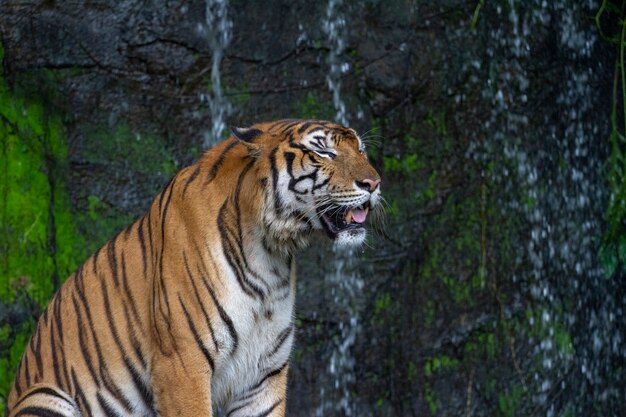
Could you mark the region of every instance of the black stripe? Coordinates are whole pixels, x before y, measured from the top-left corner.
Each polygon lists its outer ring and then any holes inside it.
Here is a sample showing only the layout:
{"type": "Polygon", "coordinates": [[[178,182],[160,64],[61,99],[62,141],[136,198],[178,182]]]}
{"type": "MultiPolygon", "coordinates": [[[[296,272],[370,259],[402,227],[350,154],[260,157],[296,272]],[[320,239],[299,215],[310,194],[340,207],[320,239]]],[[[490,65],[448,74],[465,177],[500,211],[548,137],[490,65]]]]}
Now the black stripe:
{"type": "Polygon", "coordinates": [[[287,366],[287,362],[285,362],[281,367],[270,372],[263,377],[255,386],[250,389],[250,391],[253,391],[257,389],[268,379],[280,374],[286,367],[287,366]]]}
{"type": "Polygon", "coordinates": [[[131,336],[133,340],[132,343],[133,348],[137,357],[141,363],[143,368],[147,370],[148,364],[141,350],[141,343],[135,339],[133,332],[132,334],[131,332],[131,336]]]}
{"type": "Polygon", "coordinates": [[[294,127],[298,125],[303,121],[299,120],[294,120],[292,121],[291,121],[284,127],[283,132],[286,132],[294,127]]]}
{"type": "Polygon", "coordinates": [[[267,417],[283,400],[282,399],[277,401],[265,411],[255,416],[256,417],[267,417]]]}
{"type": "Polygon", "coordinates": [[[283,134],[286,129],[285,125],[286,126],[290,123],[291,123],[296,119],[285,119],[278,121],[271,126],[269,130],[274,129],[274,128],[278,130],[283,134]]]}
{"type": "MultiPolygon", "coordinates": [[[[61,303],[62,293],[60,290],[56,295],[53,302],[53,311],[54,321],[56,324],[57,332],[62,345],[64,338],[63,325],[63,317],[61,314],[61,303]]],[[[75,282],[78,277],[78,275],[75,276],[75,282]]],[[[82,268],[78,270],[82,273],[82,269],[82,268]]]]}
{"type": "Polygon", "coordinates": [[[219,302],[212,288],[208,284],[204,279],[203,281],[206,288],[210,294],[218,310],[220,317],[227,327],[232,340],[233,340],[233,348],[231,354],[235,352],[238,346],[238,335],[235,329],[233,321],[223,308],[219,302]]]}
{"type": "Polygon", "coordinates": [[[115,383],[112,379],[106,367],[101,367],[100,372],[102,376],[102,380],[105,386],[108,391],[124,408],[129,414],[132,414],[133,410],[132,404],[130,402],[124,395],[123,391],[115,383]]]}
{"type": "MultiPolygon", "coordinates": [[[[169,302],[169,298],[164,280],[163,271],[163,261],[165,245],[165,229],[167,214],[173,191],[173,179],[171,180],[167,188],[163,192],[161,199],[162,200],[165,193],[169,188],[169,194],[166,201],[165,206],[162,211],[161,220],[161,238],[160,242],[161,246],[159,261],[159,282],[156,289],[162,293],[165,302],[159,302],[158,305],[160,311],[163,317],[167,318],[171,317],[169,302]],[[162,309],[166,306],[167,312],[162,309]]],[[[168,330],[171,334],[171,322],[169,319],[165,321],[168,330]]]]}
{"type": "Polygon", "coordinates": [[[129,237],[132,230],[133,225],[132,224],[128,226],[124,229],[124,237],[125,241],[127,241],[129,237]]]}
{"type": "MultiPolygon", "coordinates": [[[[209,274],[202,263],[199,263],[200,266],[198,267],[200,274],[202,278],[202,282],[209,293],[217,309],[221,319],[225,323],[227,327],[232,340],[233,340],[233,348],[231,354],[235,352],[238,346],[238,336],[233,322],[229,315],[226,312],[219,302],[213,289],[210,285],[208,281],[209,274]],[[202,267],[203,271],[200,271],[200,267],[202,267]]],[[[195,248],[198,253],[201,252],[197,246],[195,248]]],[[[215,265],[213,264],[213,270],[216,271],[217,269],[215,265]]],[[[208,258],[212,260],[212,258],[208,258]]]]}
{"type": "Polygon", "coordinates": [[[204,344],[194,324],[192,319],[179,294],[178,295],[178,299],[187,321],[190,331],[191,331],[198,346],[208,362],[211,369],[213,372],[215,366],[214,361],[210,353],[204,344]]]}
{"type": "Polygon", "coordinates": [[[236,234],[228,231],[226,224],[230,224],[225,217],[226,215],[227,201],[222,206],[218,215],[218,227],[222,241],[223,253],[226,259],[234,273],[240,286],[244,292],[254,298],[258,297],[262,302],[266,295],[262,289],[247,277],[240,244],[238,249],[233,242],[230,236],[236,234]]]}
{"type": "MultiPolygon", "coordinates": [[[[130,412],[132,408],[130,402],[125,398],[120,389],[111,379],[108,370],[108,368],[103,356],[100,343],[99,343],[91,315],[91,312],[86,298],[84,292],[80,291],[79,296],[86,314],[88,327],[91,332],[93,342],[92,346],[95,348],[98,360],[99,368],[99,374],[103,383],[110,393],[130,412]]],[[[104,283],[104,279],[99,282],[104,283]]]]}
{"type": "Polygon", "coordinates": [[[23,360],[24,358],[24,373],[26,381],[26,387],[31,387],[30,370],[28,359],[29,355],[27,354],[25,354],[23,360]]]}
{"type": "Polygon", "coordinates": [[[57,356],[57,349],[52,327],[51,326],[50,331],[51,334],[49,338],[50,344],[50,351],[52,355],[52,365],[56,386],[62,386],[61,378],[59,368],[59,364],[57,356]]]}
{"type": "Polygon", "coordinates": [[[185,196],[188,186],[196,179],[200,172],[200,165],[198,162],[196,166],[192,173],[188,178],[183,189],[183,196],[185,196]]]}
{"type": "Polygon", "coordinates": [[[243,180],[253,166],[255,161],[251,159],[241,172],[239,176],[235,191],[234,205],[235,209],[235,223],[237,227],[237,237],[236,241],[242,261],[244,269],[255,278],[265,284],[267,292],[271,291],[269,284],[262,278],[260,274],[253,270],[248,263],[246,253],[243,246],[243,231],[242,227],[240,203],[242,186],[243,186],[243,180]]]}
{"type": "MultiPolygon", "coordinates": [[[[159,211],[162,211],[163,203],[163,201],[165,194],[170,188],[175,177],[172,177],[168,182],[164,188],[161,192],[159,198],[159,211]]],[[[170,191],[170,197],[171,195],[171,189],[170,191]]]]}
{"type": "Polygon", "coordinates": [[[116,246],[116,242],[117,236],[108,242],[107,249],[107,254],[110,268],[115,286],[117,287],[119,286],[119,282],[117,266],[117,259],[115,251],[116,246]]]}
{"type": "Polygon", "coordinates": [[[126,356],[126,353],[121,341],[118,331],[114,322],[115,318],[112,313],[106,283],[101,279],[100,284],[102,292],[105,311],[106,316],[109,329],[110,330],[114,340],[119,349],[122,356],[126,356]]]}
{"type": "Polygon", "coordinates": [[[64,388],[68,387],[70,383],[69,376],[67,370],[68,362],[65,358],[65,353],[63,341],[62,317],[59,312],[61,293],[59,292],[55,297],[54,301],[48,307],[52,309],[53,317],[49,327],[51,348],[55,378],[57,381],[57,386],[64,388]],[[60,366],[63,372],[61,376],[58,373],[57,366],[60,366]],[[59,340],[59,345],[56,344],[57,337],[59,340]],[[63,375],[63,381],[60,380],[63,375]],[[58,356],[57,355],[57,350],[59,351],[58,356]]]}
{"type": "MultiPolygon", "coordinates": [[[[171,199],[173,190],[172,183],[173,185],[174,178],[172,178],[161,193],[159,201],[159,210],[161,213],[161,237],[160,242],[161,246],[158,273],[159,271],[158,283],[154,284],[152,288],[153,293],[152,302],[153,318],[156,319],[157,308],[157,304],[155,304],[160,298],[160,293],[163,293],[164,297],[164,302],[158,302],[158,307],[159,311],[164,318],[170,317],[169,301],[167,291],[165,287],[163,276],[163,260],[165,240],[165,226],[167,213],[171,199]],[[166,201],[165,208],[162,210],[164,197],[169,189],[169,195],[166,201]],[[163,311],[164,303],[167,310],[167,312],[163,311]],[[155,294],[158,290],[159,294],[155,294]]],[[[165,320],[168,330],[171,334],[171,325],[170,320],[165,320]]],[[[162,341],[158,326],[155,326],[158,338],[162,341]]],[[[151,224],[148,225],[151,229],[151,224]]]]}
{"type": "MultiPolygon", "coordinates": [[[[101,282],[101,287],[107,321],[114,340],[125,362],[127,361],[127,355],[114,322],[115,319],[111,311],[107,287],[103,279],[101,282]]],[[[132,412],[132,406],[129,400],[125,397],[120,389],[115,385],[113,381],[108,381],[107,379],[103,380],[111,392],[122,404],[127,411],[132,412]]],[[[106,373],[104,376],[106,378],[106,373]]]]}
{"type": "Polygon", "coordinates": [[[174,179],[172,179],[165,190],[163,191],[160,199],[159,208],[161,209],[164,195],[169,191],[165,204],[162,210],[161,220],[162,230],[161,229],[163,239],[164,235],[164,226],[167,214],[168,208],[172,198],[173,190],[174,179]]]}
{"type": "Polygon", "coordinates": [[[276,158],[276,154],[279,148],[274,148],[270,154],[269,158],[270,160],[270,165],[272,176],[272,180],[274,200],[274,208],[277,212],[281,214],[283,205],[282,199],[278,191],[278,177],[279,173],[276,158]]]}
{"type": "Polygon", "coordinates": [[[318,170],[316,169],[309,173],[296,178],[293,172],[293,163],[295,159],[296,155],[292,152],[285,152],[284,156],[286,163],[287,172],[290,178],[288,189],[294,193],[304,195],[309,193],[309,190],[300,191],[296,189],[298,183],[307,179],[311,179],[314,185],[317,180],[317,174],[318,170]]]}
{"type": "Polygon", "coordinates": [[[150,386],[144,382],[139,373],[128,359],[129,358],[124,358],[124,363],[130,374],[136,389],[139,392],[144,403],[148,409],[153,410],[154,408],[154,397],[150,386]]]}
{"type": "Polygon", "coordinates": [[[81,312],[77,302],[74,296],[72,296],[72,300],[76,314],[76,318],[78,331],[78,336],[79,346],[81,350],[82,355],[92,379],[96,384],[99,389],[100,383],[99,379],[96,374],[95,370],[93,366],[92,359],[85,341],[85,331],[81,312]]]}
{"type": "MultiPolygon", "coordinates": [[[[87,262],[85,262],[85,263],[79,266],[76,271],[74,275],[75,275],[75,280],[78,280],[83,278],[84,272],[84,268],[87,262]]],[[[56,293],[60,295],[60,291],[56,293]]]]}
{"type": "Polygon", "coordinates": [[[225,158],[227,154],[238,142],[231,138],[230,142],[216,159],[205,181],[205,185],[211,182],[216,176],[219,169],[223,163],[225,158]]]}
{"type": "Polygon", "coordinates": [[[310,135],[316,132],[320,131],[324,131],[324,128],[322,127],[317,127],[313,129],[306,134],[310,135]]]}
{"type": "MultiPolygon", "coordinates": [[[[234,413],[251,405],[253,402],[251,399],[243,404],[234,408],[230,410],[226,416],[227,417],[231,417],[233,413],[234,413]]],[[[237,401],[240,402],[240,400],[237,401]]]]}
{"type": "Polygon", "coordinates": [[[146,219],[148,225],[148,229],[147,238],[148,236],[147,242],[150,246],[148,252],[152,257],[153,255],[153,243],[152,238],[153,240],[152,221],[152,209],[150,209],[147,214],[147,218],[146,219]]]}
{"type": "Polygon", "coordinates": [[[128,335],[130,339],[130,343],[137,358],[141,364],[144,369],[146,369],[147,365],[146,361],[141,350],[139,340],[138,342],[134,328],[131,322],[130,315],[129,310],[128,312],[128,307],[124,304],[123,306],[125,314],[124,314],[128,335]]]}
{"type": "Polygon", "coordinates": [[[58,384],[59,387],[65,389],[70,386],[70,381],[67,369],[68,363],[66,359],[63,338],[63,324],[62,317],[60,313],[60,307],[61,291],[56,295],[54,303],[52,306],[54,317],[50,324],[50,333],[51,345],[56,346],[51,348],[52,352],[55,369],[55,378],[57,371],[56,367],[57,355],[56,350],[59,350],[60,365],[63,372],[63,383],[58,384]],[[56,344],[55,339],[58,338],[59,342],[58,347],[56,344]]]}
{"type": "Polygon", "coordinates": [[[81,414],[84,416],[92,416],[91,407],[77,378],[73,367],[71,370],[71,375],[74,386],[75,396],[77,398],[79,405],[82,404],[81,414]]]}
{"type": "Polygon", "coordinates": [[[159,343],[158,344],[161,350],[165,354],[163,337],[161,336],[161,332],[157,323],[161,321],[157,315],[157,296],[158,298],[157,289],[157,283],[153,284],[151,289],[152,293],[151,300],[151,313],[152,313],[150,318],[152,327],[156,333],[156,337],[159,343]]]}
{"type": "MultiPolygon", "coordinates": [[[[138,312],[135,298],[132,292],[128,282],[128,278],[126,268],[125,256],[122,251],[121,261],[122,271],[122,282],[124,289],[124,293],[128,298],[128,303],[130,306],[131,311],[139,329],[144,335],[144,325],[138,312]]],[[[133,328],[130,325],[129,328],[133,328]]]]}
{"type": "MultiPolygon", "coordinates": [[[[67,368],[68,366],[69,361],[65,360],[63,360],[62,367],[65,385],[64,388],[68,387],[68,392],[71,392],[71,385],[69,376],[67,368]]],[[[65,358],[66,357],[65,352],[63,345],[60,345],[61,351],[61,358],[65,358]]]]}
{"type": "Polygon", "coordinates": [[[143,266],[143,275],[145,278],[147,271],[147,254],[145,242],[143,232],[143,228],[145,217],[144,215],[139,221],[137,228],[137,233],[141,251],[141,255],[143,266]]]}
{"type": "Polygon", "coordinates": [[[48,313],[49,307],[48,305],[44,311],[43,316],[43,321],[46,323],[44,324],[48,324],[48,313]]]}
{"type": "Polygon", "coordinates": [[[32,415],[40,417],[66,417],[65,415],[57,412],[53,410],[41,407],[33,406],[29,406],[19,411],[14,417],[20,417],[24,415],[32,415]]]}
{"type": "Polygon", "coordinates": [[[304,122],[301,127],[298,129],[298,133],[301,134],[313,123],[311,122],[304,122]]]}
{"type": "Polygon", "coordinates": [[[107,417],[124,417],[121,415],[114,409],[112,407],[102,396],[99,392],[96,395],[99,403],[102,409],[105,413],[107,417]]]}
{"type": "Polygon", "coordinates": [[[278,351],[280,349],[291,334],[293,330],[293,325],[291,324],[286,328],[278,335],[277,339],[276,344],[271,352],[266,355],[266,358],[269,358],[276,354],[278,351]]]}
{"type": "Polygon", "coordinates": [[[313,190],[316,190],[321,188],[328,184],[330,180],[330,178],[326,178],[326,179],[318,184],[315,184],[313,188],[313,190]]]}
{"type": "Polygon", "coordinates": [[[206,322],[209,329],[214,344],[217,352],[220,350],[219,344],[215,336],[214,330],[209,316],[204,307],[204,303],[203,303],[198,291],[194,278],[190,270],[188,265],[188,261],[185,253],[183,251],[183,258],[186,271],[193,287],[194,292],[197,302],[201,309],[206,322]]]}
{"type": "Polygon", "coordinates": [[[93,268],[93,274],[96,275],[97,275],[97,262],[100,252],[102,249],[102,247],[100,247],[94,254],[92,258],[93,268]]]}
{"type": "Polygon", "coordinates": [[[43,394],[55,397],[61,399],[67,403],[71,404],[67,397],[61,395],[58,391],[48,387],[40,387],[28,392],[27,394],[20,398],[18,402],[13,406],[13,409],[17,409],[20,404],[30,397],[37,394],[43,394]]]}
{"type": "Polygon", "coordinates": [[[44,370],[43,365],[43,361],[41,351],[41,327],[38,326],[35,335],[37,339],[36,346],[36,350],[34,351],[35,361],[36,359],[37,372],[37,376],[43,378],[43,374],[44,370]]]}

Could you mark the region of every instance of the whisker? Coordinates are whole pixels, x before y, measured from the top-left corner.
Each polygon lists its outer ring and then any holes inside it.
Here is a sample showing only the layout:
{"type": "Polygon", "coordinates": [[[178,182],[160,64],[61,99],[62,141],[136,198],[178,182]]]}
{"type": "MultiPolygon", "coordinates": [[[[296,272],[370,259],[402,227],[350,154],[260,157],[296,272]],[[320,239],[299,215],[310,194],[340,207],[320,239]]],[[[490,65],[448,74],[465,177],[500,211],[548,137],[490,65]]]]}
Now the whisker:
{"type": "MultiPolygon", "coordinates": [[[[329,204],[332,200],[329,196],[325,196],[315,201],[313,206],[309,208],[304,212],[302,214],[298,219],[302,220],[306,219],[309,215],[313,213],[317,213],[317,210],[325,205],[329,204]]],[[[322,215],[326,213],[330,208],[330,206],[324,210],[320,213],[318,214],[322,215]]]]}

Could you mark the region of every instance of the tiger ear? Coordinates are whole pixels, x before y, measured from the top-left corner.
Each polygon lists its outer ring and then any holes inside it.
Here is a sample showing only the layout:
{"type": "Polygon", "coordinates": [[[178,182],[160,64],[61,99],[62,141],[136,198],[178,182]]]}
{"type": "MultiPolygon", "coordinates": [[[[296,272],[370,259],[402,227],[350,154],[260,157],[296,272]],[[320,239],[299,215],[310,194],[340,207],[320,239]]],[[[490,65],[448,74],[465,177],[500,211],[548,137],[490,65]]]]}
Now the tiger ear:
{"type": "Polygon", "coordinates": [[[258,157],[261,153],[261,144],[254,142],[257,137],[264,133],[260,130],[255,128],[242,128],[231,126],[230,128],[233,135],[238,141],[246,146],[249,152],[249,155],[253,157],[258,157]]]}

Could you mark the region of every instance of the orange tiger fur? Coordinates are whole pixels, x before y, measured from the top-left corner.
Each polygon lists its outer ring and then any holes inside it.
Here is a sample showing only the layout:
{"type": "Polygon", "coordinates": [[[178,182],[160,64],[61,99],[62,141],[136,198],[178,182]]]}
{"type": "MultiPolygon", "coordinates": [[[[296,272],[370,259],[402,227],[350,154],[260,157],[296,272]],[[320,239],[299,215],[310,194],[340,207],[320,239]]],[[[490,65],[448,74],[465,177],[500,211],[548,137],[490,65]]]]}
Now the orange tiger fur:
{"type": "Polygon", "coordinates": [[[212,416],[214,406],[224,409],[228,416],[283,416],[285,412],[288,358],[294,336],[295,254],[314,231],[322,230],[338,244],[357,245],[366,237],[363,223],[369,209],[379,208],[380,178],[367,160],[362,141],[353,130],[328,122],[304,120],[285,120],[232,130],[234,135],[207,152],[198,162],[180,171],[156,198],[147,213],[99,249],[66,281],[45,310],[26,349],[7,403],[7,414],[12,417],[32,416],[212,416]]]}

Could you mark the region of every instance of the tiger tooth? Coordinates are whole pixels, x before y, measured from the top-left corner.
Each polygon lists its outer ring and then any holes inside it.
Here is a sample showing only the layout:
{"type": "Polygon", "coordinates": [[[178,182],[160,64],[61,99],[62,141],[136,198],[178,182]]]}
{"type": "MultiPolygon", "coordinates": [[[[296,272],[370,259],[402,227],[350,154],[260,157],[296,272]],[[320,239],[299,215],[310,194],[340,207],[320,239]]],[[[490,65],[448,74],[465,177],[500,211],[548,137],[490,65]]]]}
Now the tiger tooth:
{"type": "Polygon", "coordinates": [[[348,210],[346,214],[346,215],[345,219],[347,224],[350,224],[352,221],[352,210],[348,210]]]}

